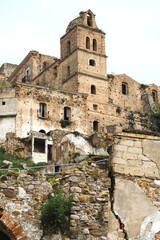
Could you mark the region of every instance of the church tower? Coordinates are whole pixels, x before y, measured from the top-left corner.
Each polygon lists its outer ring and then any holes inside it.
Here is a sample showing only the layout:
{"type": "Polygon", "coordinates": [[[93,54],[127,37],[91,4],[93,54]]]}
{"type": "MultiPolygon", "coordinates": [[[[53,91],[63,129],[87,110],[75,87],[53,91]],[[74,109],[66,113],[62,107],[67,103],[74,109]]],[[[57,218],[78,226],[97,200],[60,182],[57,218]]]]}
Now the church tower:
{"type": "Polygon", "coordinates": [[[63,90],[75,92],[88,94],[87,103],[88,101],[88,116],[91,116],[92,120],[91,120],[94,130],[99,129],[99,116],[103,111],[104,103],[108,103],[108,85],[106,69],[105,41],[105,33],[97,27],[95,20],[95,16],[91,10],[84,12],[80,12],[79,17],[70,22],[67,28],[66,33],[61,39],[61,55],[59,73],[60,73],[60,77],[59,81],[63,90]]]}

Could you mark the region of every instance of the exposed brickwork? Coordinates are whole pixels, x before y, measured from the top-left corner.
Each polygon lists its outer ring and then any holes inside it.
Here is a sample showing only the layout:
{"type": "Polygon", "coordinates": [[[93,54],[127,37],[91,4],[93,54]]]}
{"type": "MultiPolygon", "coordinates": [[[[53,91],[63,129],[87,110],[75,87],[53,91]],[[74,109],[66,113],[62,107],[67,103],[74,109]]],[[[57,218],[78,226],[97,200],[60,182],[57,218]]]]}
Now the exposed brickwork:
{"type": "Polygon", "coordinates": [[[0,211],[0,224],[3,224],[7,230],[5,230],[6,234],[8,233],[9,235],[8,234],[9,238],[11,236],[12,240],[14,238],[16,240],[28,240],[27,236],[23,233],[23,229],[19,223],[12,217],[9,214],[8,215],[4,209],[0,211]]]}

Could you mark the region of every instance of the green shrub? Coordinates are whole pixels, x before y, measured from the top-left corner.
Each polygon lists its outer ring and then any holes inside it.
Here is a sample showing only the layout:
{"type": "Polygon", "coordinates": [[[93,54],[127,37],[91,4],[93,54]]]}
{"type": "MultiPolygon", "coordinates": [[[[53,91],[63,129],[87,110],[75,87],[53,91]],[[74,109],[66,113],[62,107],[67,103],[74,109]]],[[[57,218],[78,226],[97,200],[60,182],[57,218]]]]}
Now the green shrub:
{"type": "Polygon", "coordinates": [[[62,190],[62,188],[58,188],[60,189],[55,190],[54,197],[50,196],[49,200],[46,203],[43,207],[41,211],[41,222],[44,232],[50,234],[58,232],[60,230],[63,234],[67,229],[69,224],[69,220],[70,212],[72,205],[74,194],[73,192],[68,199],[67,199],[62,190]]]}
{"type": "Polygon", "coordinates": [[[64,128],[69,125],[71,125],[72,122],[68,120],[60,120],[61,127],[64,128]]]}
{"type": "Polygon", "coordinates": [[[139,88],[140,90],[144,90],[149,87],[147,86],[149,85],[141,84],[139,88]]]}

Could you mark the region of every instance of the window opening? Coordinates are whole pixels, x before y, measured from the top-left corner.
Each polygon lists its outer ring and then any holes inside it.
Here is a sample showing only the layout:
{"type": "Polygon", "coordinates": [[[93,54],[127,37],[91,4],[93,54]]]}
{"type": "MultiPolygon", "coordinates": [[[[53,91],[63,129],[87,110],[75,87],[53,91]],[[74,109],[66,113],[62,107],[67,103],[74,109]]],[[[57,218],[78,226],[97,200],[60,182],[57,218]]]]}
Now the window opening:
{"type": "Polygon", "coordinates": [[[45,133],[46,134],[45,130],[41,129],[39,132],[41,133],[45,133]]]}
{"type": "Polygon", "coordinates": [[[90,38],[88,37],[86,37],[86,49],[90,49],[90,38]]]}
{"type": "Polygon", "coordinates": [[[97,40],[95,39],[93,39],[93,50],[96,51],[97,51],[97,40]]]}
{"type": "Polygon", "coordinates": [[[91,66],[95,66],[95,60],[93,59],[89,59],[89,65],[91,66]]]}
{"type": "Polygon", "coordinates": [[[71,76],[70,75],[70,66],[68,66],[67,69],[67,77],[71,76]]]}
{"type": "Polygon", "coordinates": [[[3,240],[10,240],[10,238],[2,231],[0,231],[0,236],[1,238],[0,239],[3,240]]]}
{"type": "Polygon", "coordinates": [[[40,113],[40,117],[45,118],[46,116],[46,104],[44,103],[40,103],[40,110],[39,108],[40,113]]]}
{"type": "Polygon", "coordinates": [[[98,121],[94,121],[93,124],[93,130],[97,132],[98,130],[98,121]]]}
{"type": "Polygon", "coordinates": [[[67,49],[68,55],[71,51],[71,44],[69,40],[67,43],[67,49]]]}
{"type": "Polygon", "coordinates": [[[93,105],[93,110],[97,110],[98,109],[98,105],[94,104],[93,105]]]}
{"type": "Polygon", "coordinates": [[[26,81],[30,81],[30,70],[29,67],[26,71],[26,81]]]}
{"type": "Polygon", "coordinates": [[[87,15],[87,24],[88,26],[92,26],[92,16],[89,12],[87,15]]]}
{"type": "Polygon", "coordinates": [[[59,172],[60,170],[60,166],[55,166],[55,172],[59,172]]]}
{"type": "Polygon", "coordinates": [[[47,66],[47,62],[45,60],[43,63],[43,71],[47,66]]]}
{"type": "Polygon", "coordinates": [[[34,138],[34,152],[45,153],[45,139],[34,138]]]}
{"type": "Polygon", "coordinates": [[[122,83],[122,94],[126,95],[127,93],[127,84],[126,83],[122,83]]]}
{"type": "Polygon", "coordinates": [[[22,79],[22,83],[26,83],[26,76],[22,79]]]}
{"type": "Polygon", "coordinates": [[[52,159],[52,145],[48,145],[48,161],[51,161],[52,159]]]}
{"type": "Polygon", "coordinates": [[[156,102],[157,100],[157,91],[153,90],[152,93],[153,101],[156,102]]]}
{"type": "Polygon", "coordinates": [[[91,87],[91,94],[96,94],[96,88],[93,84],[91,87]]]}
{"type": "Polygon", "coordinates": [[[2,101],[2,105],[5,105],[6,104],[5,101],[2,101]]]}
{"type": "Polygon", "coordinates": [[[68,107],[64,107],[64,120],[68,120],[68,122],[71,118],[71,109],[68,107]]]}
{"type": "Polygon", "coordinates": [[[55,66],[54,69],[54,78],[58,77],[57,76],[57,66],[55,66]]]}

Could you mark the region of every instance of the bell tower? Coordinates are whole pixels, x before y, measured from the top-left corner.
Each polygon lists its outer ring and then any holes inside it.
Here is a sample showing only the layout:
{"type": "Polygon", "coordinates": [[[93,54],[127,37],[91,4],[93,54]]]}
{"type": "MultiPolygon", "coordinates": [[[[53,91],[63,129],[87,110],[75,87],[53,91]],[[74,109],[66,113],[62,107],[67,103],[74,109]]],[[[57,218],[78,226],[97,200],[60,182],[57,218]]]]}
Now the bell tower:
{"type": "MultiPolygon", "coordinates": [[[[98,111],[96,101],[98,105],[99,112],[101,108],[100,105],[108,102],[108,85],[106,69],[106,65],[105,44],[105,33],[96,26],[95,16],[91,10],[89,10],[85,12],[80,12],[79,17],[70,22],[67,28],[66,33],[61,39],[61,54],[60,67],[61,77],[60,81],[62,89],[69,91],[88,94],[88,110],[92,109],[94,111],[98,111]]],[[[94,121],[98,122],[97,117],[94,121]]]]}

